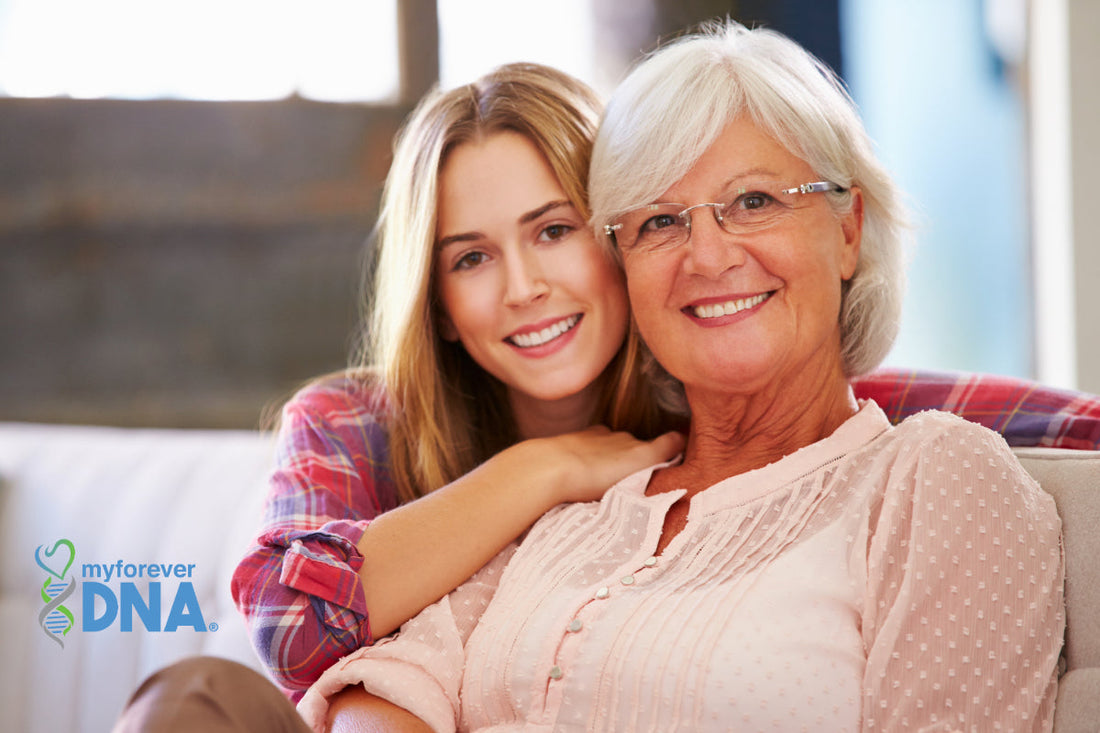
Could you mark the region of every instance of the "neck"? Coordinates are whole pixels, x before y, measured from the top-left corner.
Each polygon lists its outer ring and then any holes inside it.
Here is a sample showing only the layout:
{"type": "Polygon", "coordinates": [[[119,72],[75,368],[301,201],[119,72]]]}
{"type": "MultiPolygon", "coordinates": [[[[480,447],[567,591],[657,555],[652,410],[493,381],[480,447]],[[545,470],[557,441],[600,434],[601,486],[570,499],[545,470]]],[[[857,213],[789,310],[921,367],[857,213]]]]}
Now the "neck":
{"type": "Polygon", "coordinates": [[[509,389],[509,398],[520,439],[526,439],[550,437],[587,428],[597,421],[597,404],[600,391],[598,383],[593,383],[580,392],[555,400],[543,400],[509,389]]]}
{"type": "Polygon", "coordinates": [[[838,363],[835,369],[811,374],[802,374],[796,380],[786,380],[750,394],[703,393],[698,390],[687,389],[688,402],[692,407],[692,421],[679,481],[692,492],[703,489],[725,478],[765,466],[830,435],[859,409],[838,363]]]}

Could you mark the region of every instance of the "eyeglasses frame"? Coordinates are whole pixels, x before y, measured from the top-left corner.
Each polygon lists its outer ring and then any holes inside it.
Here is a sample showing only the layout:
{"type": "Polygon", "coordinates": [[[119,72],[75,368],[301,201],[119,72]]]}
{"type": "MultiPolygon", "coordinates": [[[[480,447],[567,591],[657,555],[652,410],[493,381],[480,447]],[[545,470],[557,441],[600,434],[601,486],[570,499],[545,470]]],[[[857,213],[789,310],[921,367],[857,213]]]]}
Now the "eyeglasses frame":
{"type": "MultiPolygon", "coordinates": [[[[793,187],[779,190],[784,194],[807,194],[829,192],[829,191],[844,192],[849,189],[831,181],[815,181],[801,184],[793,187]]],[[[709,202],[707,203],[700,203],[686,207],[676,215],[678,218],[686,220],[689,233],[691,228],[691,221],[690,212],[698,208],[711,207],[716,220],[721,225],[723,221],[719,210],[727,204],[709,202]]],[[[615,240],[615,231],[619,229],[624,225],[620,224],[604,224],[604,233],[615,240]]],[[[623,214],[642,207],[662,204],[644,204],[624,210],[623,214]]]]}

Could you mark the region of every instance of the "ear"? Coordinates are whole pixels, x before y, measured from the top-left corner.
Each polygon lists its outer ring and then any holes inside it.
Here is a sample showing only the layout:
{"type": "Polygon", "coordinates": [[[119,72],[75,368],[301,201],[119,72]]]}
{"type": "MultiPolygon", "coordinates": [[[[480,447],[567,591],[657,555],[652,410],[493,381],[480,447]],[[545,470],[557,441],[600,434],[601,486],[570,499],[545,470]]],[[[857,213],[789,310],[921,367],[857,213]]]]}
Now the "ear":
{"type": "Polygon", "coordinates": [[[859,187],[854,186],[850,189],[852,200],[851,207],[849,211],[841,217],[841,227],[843,235],[843,245],[840,255],[840,263],[842,279],[848,281],[854,274],[859,261],[863,221],[863,208],[862,193],[859,187]]]}
{"type": "Polygon", "coordinates": [[[437,317],[437,327],[439,331],[440,337],[446,341],[454,343],[459,341],[459,335],[456,328],[453,323],[448,314],[444,312],[440,312],[437,317]]]}

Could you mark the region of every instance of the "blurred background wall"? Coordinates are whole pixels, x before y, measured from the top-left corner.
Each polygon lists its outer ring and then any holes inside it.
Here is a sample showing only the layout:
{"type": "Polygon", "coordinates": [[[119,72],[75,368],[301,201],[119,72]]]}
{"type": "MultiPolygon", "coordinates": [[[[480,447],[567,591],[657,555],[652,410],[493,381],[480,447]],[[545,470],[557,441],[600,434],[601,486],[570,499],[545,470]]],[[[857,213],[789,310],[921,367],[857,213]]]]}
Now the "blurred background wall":
{"type": "Polygon", "coordinates": [[[336,0],[297,5],[243,0],[141,3],[130,0],[0,0],[0,317],[0,419],[184,427],[254,427],[261,413],[311,376],[346,365],[358,325],[362,265],[395,133],[414,102],[433,84],[458,85],[507,60],[534,60],[558,65],[608,93],[633,61],[667,37],[708,18],[727,17],[777,28],[801,42],[845,77],[885,161],[913,200],[916,240],[902,336],[889,361],[893,365],[1012,374],[1100,393],[1100,285],[1099,208],[1090,202],[1086,174],[1100,165],[1099,4],[1086,0],[821,0],[557,0],[553,3],[492,0],[336,0]],[[202,65],[215,69],[205,88],[187,75],[202,65]]]}

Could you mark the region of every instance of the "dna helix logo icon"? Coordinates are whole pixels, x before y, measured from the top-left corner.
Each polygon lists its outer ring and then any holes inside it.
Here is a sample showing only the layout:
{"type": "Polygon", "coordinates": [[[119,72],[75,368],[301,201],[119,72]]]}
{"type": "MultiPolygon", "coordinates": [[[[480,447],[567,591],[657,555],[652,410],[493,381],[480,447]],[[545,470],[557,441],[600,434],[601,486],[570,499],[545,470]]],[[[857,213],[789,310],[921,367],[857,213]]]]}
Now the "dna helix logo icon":
{"type": "Polygon", "coordinates": [[[45,605],[39,613],[38,620],[41,627],[46,634],[64,648],[64,638],[75,626],[74,614],[63,604],[74,593],[76,586],[75,576],[65,582],[66,576],[75,561],[75,547],[69,539],[61,539],[43,553],[44,545],[40,545],[35,552],[36,563],[48,573],[41,588],[41,598],[45,605]]]}

